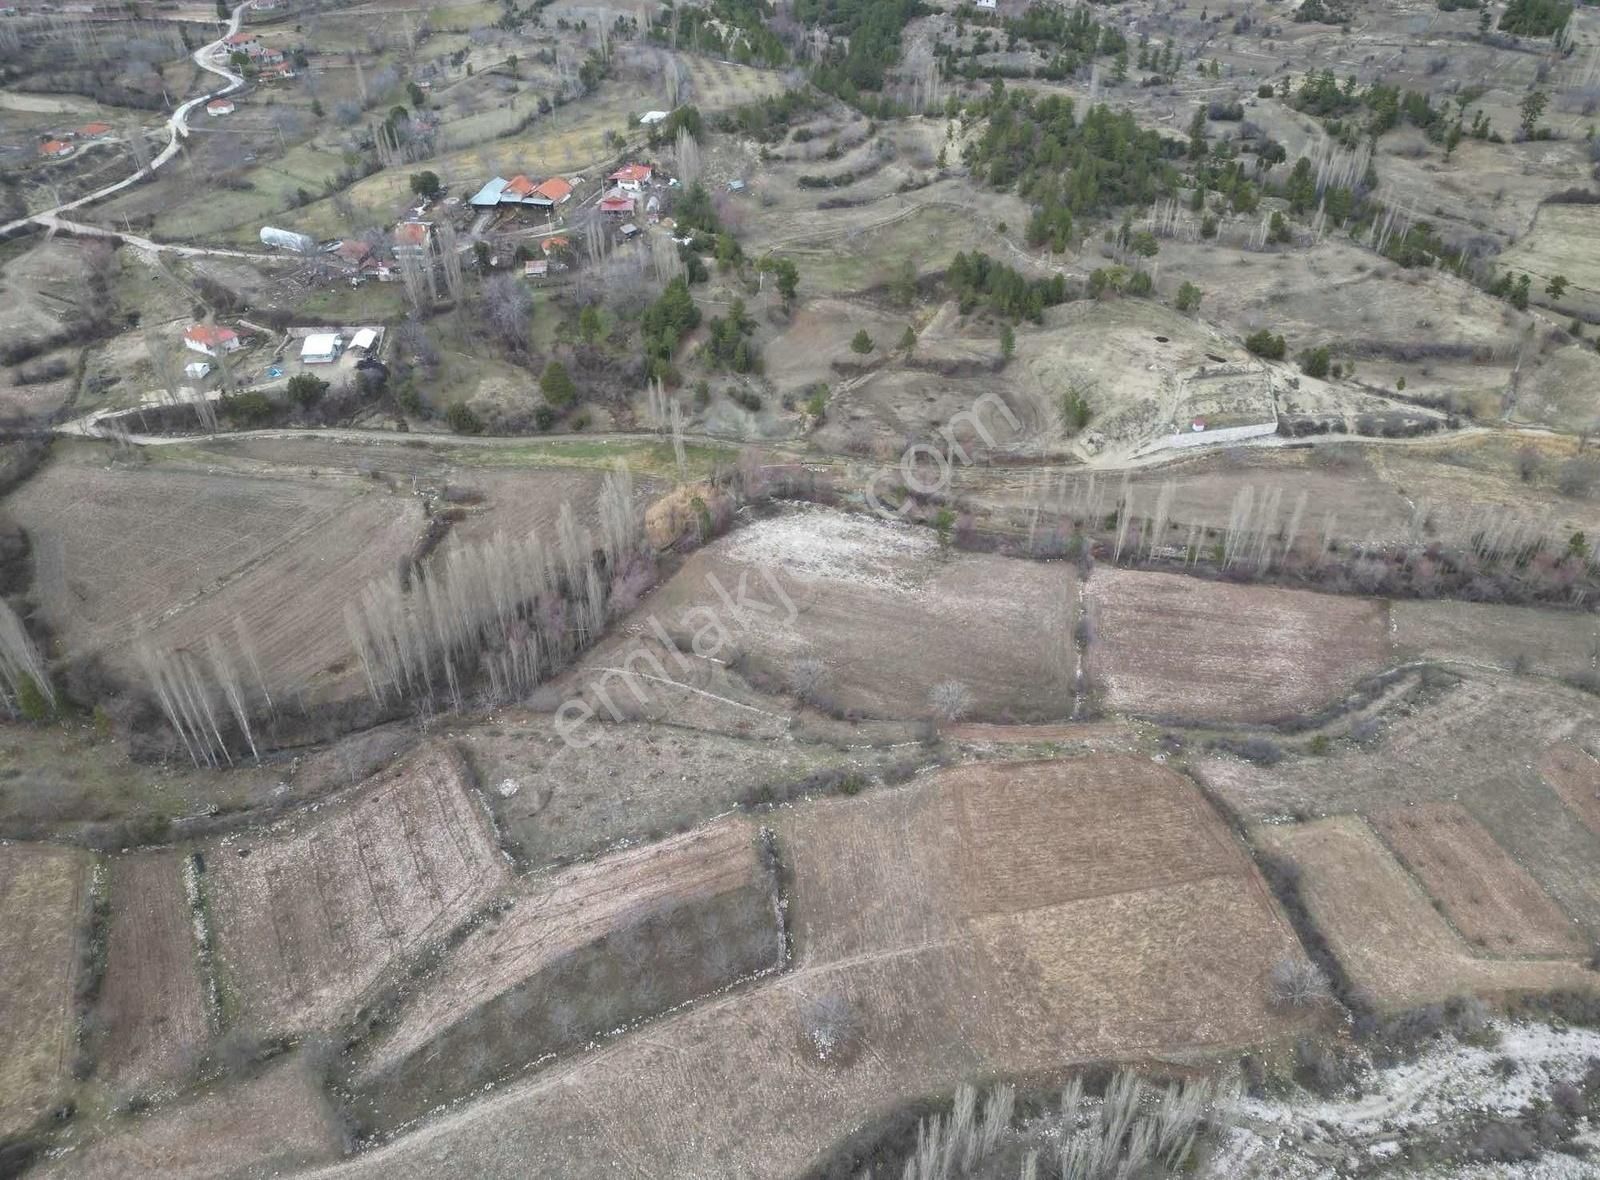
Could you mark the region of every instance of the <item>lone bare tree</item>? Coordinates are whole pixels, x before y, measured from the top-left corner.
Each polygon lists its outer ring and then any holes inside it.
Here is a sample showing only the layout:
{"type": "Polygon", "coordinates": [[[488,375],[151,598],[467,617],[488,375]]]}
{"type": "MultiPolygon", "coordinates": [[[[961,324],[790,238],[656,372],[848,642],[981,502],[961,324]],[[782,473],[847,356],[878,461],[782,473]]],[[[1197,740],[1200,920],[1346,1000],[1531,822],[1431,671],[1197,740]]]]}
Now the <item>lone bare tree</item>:
{"type": "Polygon", "coordinates": [[[936,684],[929,693],[929,705],[938,719],[948,722],[954,722],[964,715],[971,709],[973,702],[972,693],[964,683],[951,679],[936,684]]]}

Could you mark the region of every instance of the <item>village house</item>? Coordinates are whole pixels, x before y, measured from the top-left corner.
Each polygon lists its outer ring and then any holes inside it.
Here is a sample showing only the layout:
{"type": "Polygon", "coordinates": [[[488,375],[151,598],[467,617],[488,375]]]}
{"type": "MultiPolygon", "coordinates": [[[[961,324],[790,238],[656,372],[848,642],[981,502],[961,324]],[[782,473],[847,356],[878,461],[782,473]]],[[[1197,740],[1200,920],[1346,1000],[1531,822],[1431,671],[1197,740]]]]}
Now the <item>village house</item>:
{"type": "Polygon", "coordinates": [[[72,143],[58,139],[52,139],[41,144],[39,153],[49,158],[63,158],[72,154],[76,149],[72,143]]]}
{"type": "Polygon", "coordinates": [[[235,110],[235,104],[229,98],[216,98],[206,104],[206,112],[208,116],[217,117],[232,114],[235,110]]]}
{"type": "Polygon", "coordinates": [[[249,54],[260,52],[262,47],[258,37],[254,34],[246,32],[240,32],[229,36],[224,41],[224,48],[227,53],[242,52],[249,54]]]}
{"type": "Polygon", "coordinates": [[[399,223],[393,232],[394,251],[397,255],[406,254],[417,256],[425,256],[429,251],[431,236],[431,223],[412,221],[399,223]]]}
{"type": "Polygon", "coordinates": [[[79,138],[90,139],[99,139],[111,133],[113,129],[110,124],[102,122],[91,122],[77,129],[76,134],[79,138]]]}
{"type": "Polygon", "coordinates": [[[214,357],[235,351],[242,346],[237,333],[231,329],[215,325],[197,324],[190,327],[184,334],[184,347],[205,355],[214,357]]]}
{"type": "Polygon", "coordinates": [[[652,166],[632,163],[612,173],[608,179],[616,187],[636,195],[642,193],[644,186],[650,183],[653,175],[652,166]]]}
{"type": "Polygon", "coordinates": [[[634,211],[634,198],[620,188],[616,188],[606,194],[599,202],[599,208],[602,214],[618,217],[631,217],[634,211]]]}

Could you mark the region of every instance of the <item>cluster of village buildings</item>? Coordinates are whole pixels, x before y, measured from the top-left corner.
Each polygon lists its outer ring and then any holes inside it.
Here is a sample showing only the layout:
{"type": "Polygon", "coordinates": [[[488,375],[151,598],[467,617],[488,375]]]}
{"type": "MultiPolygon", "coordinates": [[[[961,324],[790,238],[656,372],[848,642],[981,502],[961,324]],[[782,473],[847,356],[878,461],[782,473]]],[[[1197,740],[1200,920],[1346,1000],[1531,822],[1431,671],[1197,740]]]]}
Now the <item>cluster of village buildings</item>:
{"type": "Polygon", "coordinates": [[[244,54],[258,79],[268,80],[282,78],[292,78],[296,76],[292,64],[281,50],[263,44],[255,33],[241,31],[226,38],[224,42],[224,50],[230,57],[238,52],[244,54]]]}

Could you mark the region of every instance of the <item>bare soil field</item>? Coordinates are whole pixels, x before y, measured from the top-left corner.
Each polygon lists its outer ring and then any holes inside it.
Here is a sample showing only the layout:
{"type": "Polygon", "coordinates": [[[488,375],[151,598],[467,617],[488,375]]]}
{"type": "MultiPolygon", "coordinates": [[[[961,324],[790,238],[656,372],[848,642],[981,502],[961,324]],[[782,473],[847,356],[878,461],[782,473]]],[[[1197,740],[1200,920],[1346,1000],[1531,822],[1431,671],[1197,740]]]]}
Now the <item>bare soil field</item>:
{"type": "Polygon", "coordinates": [[[699,638],[693,650],[727,660],[733,647],[758,665],[759,678],[780,692],[790,688],[801,661],[820,661],[820,678],[807,689],[811,699],[859,716],[910,719],[930,716],[929,692],[942,681],[961,681],[970,692],[972,717],[998,720],[1059,719],[1071,714],[1075,657],[1071,636],[1075,610],[1075,578],[1071,567],[972,554],[942,555],[929,532],[822,509],[802,509],[746,526],[693,555],[667,583],[649,596],[616,635],[592,651],[569,682],[592,682],[628,657],[652,616],[667,633],[699,638]],[[739,607],[740,593],[766,609],[739,607]]]}
{"type": "Polygon", "coordinates": [[[142,630],[157,644],[183,645],[215,632],[231,641],[236,618],[243,620],[269,685],[285,693],[302,690],[309,699],[347,690],[360,678],[351,661],[341,608],[375,578],[392,575],[397,559],[408,552],[422,528],[420,508],[406,496],[389,494],[369,483],[217,476],[184,465],[108,466],[109,451],[85,445],[67,450],[6,499],[7,510],[33,537],[37,588],[48,620],[70,654],[104,653],[120,673],[136,675],[132,639],[142,630]]]}
{"type": "Polygon", "coordinates": [[[529,884],[531,892],[472,931],[435,975],[424,980],[363,1053],[353,1083],[363,1116],[388,1129],[541,1059],[778,967],[784,954],[775,878],[761,856],[755,824],[737,818],[570,868],[529,884]]]}
{"type": "Polygon", "coordinates": [[[297,1056],[274,1063],[257,1075],[146,1114],[129,1116],[105,1136],[36,1170],[43,1180],[120,1180],[132,1176],[160,1176],[177,1180],[256,1180],[333,1159],[345,1148],[343,1134],[306,1062],[297,1056]]]}
{"type": "Polygon", "coordinates": [[[1364,676],[1383,669],[1391,660],[1383,602],[1099,567],[1085,586],[1085,604],[1092,635],[1088,658],[1091,683],[1103,687],[1108,706],[1142,715],[1225,721],[1265,721],[1295,715],[1331,701],[1364,676]]]}
{"type": "Polygon", "coordinates": [[[1595,977],[1577,960],[1493,960],[1477,958],[1434,909],[1427,896],[1377,839],[1368,825],[1357,817],[1335,817],[1294,826],[1268,826],[1257,829],[1256,838],[1268,849],[1291,860],[1301,871],[1301,887],[1312,915],[1355,985],[1363,989],[1381,1009],[1396,1010],[1470,993],[1492,995],[1566,987],[1588,990],[1595,986],[1595,977]]]}
{"type": "Polygon", "coordinates": [[[771,739],[744,738],[671,724],[597,722],[583,733],[586,746],[568,746],[550,716],[518,710],[500,710],[488,721],[458,734],[458,745],[474,767],[506,843],[523,865],[534,868],[568,862],[646,835],[653,839],[701,822],[743,802],[769,797],[781,800],[797,785],[856,776],[862,783],[915,754],[905,751],[846,749],[791,733],[771,739]]]}
{"type": "Polygon", "coordinates": [[[111,921],[105,972],[96,1014],[104,1024],[105,1047],[99,1056],[98,1069],[110,1084],[136,1091],[175,1082],[194,1064],[210,1033],[190,907],[182,881],[182,858],[176,853],[126,854],[109,861],[111,921]]]}
{"type": "Polygon", "coordinates": [[[227,837],[206,847],[206,884],[223,971],[246,1024],[261,1031],[305,1030],[342,1020],[386,971],[455,927],[508,887],[508,867],[458,757],[441,750],[423,752],[391,773],[308,816],[260,832],[227,837]]]}
{"type": "Polygon", "coordinates": [[[1600,936],[1600,841],[1540,775],[1541,761],[1553,745],[1590,742],[1600,735],[1600,719],[1591,696],[1546,682],[1475,673],[1453,687],[1433,689],[1431,697],[1380,719],[1376,733],[1365,742],[1341,741],[1327,757],[1300,757],[1270,768],[1228,757],[1208,756],[1192,761],[1193,768],[1235,811],[1255,820],[1354,813],[1371,816],[1422,803],[1459,802],[1591,938],[1600,936]]]}
{"type": "Polygon", "coordinates": [[[21,1132],[47,1111],[66,1087],[74,1044],[73,986],[79,966],[79,951],[91,859],[83,853],[37,845],[0,844],[0,1027],[7,1030],[8,1049],[0,1063],[0,1138],[21,1132]]]}
{"type": "Polygon", "coordinates": [[[1492,835],[1460,804],[1440,802],[1382,812],[1372,817],[1372,826],[1403,865],[1415,875],[1464,939],[1481,953],[1509,957],[1575,957],[1589,949],[1581,932],[1530,876],[1495,841],[1492,835]]]}
{"type": "Polygon", "coordinates": [[[1538,769],[1542,778],[1557,794],[1568,809],[1592,832],[1600,837],[1600,763],[1590,751],[1592,744],[1582,748],[1566,742],[1548,748],[1539,760],[1538,769]]]}
{"type": "Polygon", "coordinates": [[[1457,602],[1404,600],[1390,603],[1390,616],[1397,655],[1403,658],[1424,658],[1570,678],[1595,672],[1600,651],[1600,617],[1584,612],[1457,602]]]}
{"type": "Polygon", "coordinates": [[[737,993],[692,1007],[590,1054],[508,1086],[385,1147],[317,1175],[422,1177],[443,1158],[483,1176],[587,1177],[610,1169],[702,1177],[785,1177],[816,1163],[846,1134],[917,1096],[940,1091],[966,1075],[1046,1070],[1093,1058],[1200,1059],[1235,1044],[1286,1036],[1298,1023],[1270,1009],[1265,981],[1273,963],[1298,951],[1244,851],[1175,774],[1143,759],[1091,757],[1050,763],[993,765],[952,770],[912,788],[804,804],[777,813],[779,846],[791,860],[796,962],[792,970],[737,993]],[[1050,797],[1081,792],[1098,874],[1037,859],[1020,867],[1021,881],[1053,886],[1053,904],[1008,914],[985,911],[986,897],[1012,895],[1012,864],[969,845],[963,818],[997,807],[990,834],[996,843],[1017,842],[1070,806],[1050,797]],[[1123,865],[1118,844],[1131,830],[1102,805],[1106,780],[1136,798],[1164,836],[1166,857],[1123,865]],[[1189,879],[1173,886],[1169,864],[1187,866],[1189,879]]]}

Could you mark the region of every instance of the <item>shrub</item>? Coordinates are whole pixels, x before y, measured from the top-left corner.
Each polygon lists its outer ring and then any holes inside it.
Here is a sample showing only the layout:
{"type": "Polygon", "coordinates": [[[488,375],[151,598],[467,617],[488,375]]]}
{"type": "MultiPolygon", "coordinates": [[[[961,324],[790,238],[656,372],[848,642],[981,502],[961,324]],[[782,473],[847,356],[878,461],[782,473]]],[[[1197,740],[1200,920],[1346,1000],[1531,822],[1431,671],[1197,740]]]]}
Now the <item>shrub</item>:
{"type": "Polygon", "coordinates": [[[540,388],[547,402],[553,407],[564,408],[570,405],[576,400],[577,392],[576,387],[564,364],[559,361],[552,361],[547,364],[540,378],[540,388]]]}
{"type": "Polygon", "coordinates": [[[287,390],[290,397],[303,407],[309,408],[322,398],[330,386],[328,382],[312,374],[299,374],[289,380],[287,390]]]}
{"type": "Polygon", "coordinates": [[[1306,375],[1319,379],[1324,378],[1328,375],[1330,367],[1330,357],[1329,350],[1325,345],[1301,353],[1300,362],[1302,370],[1306,375]]]}
{"type": "Polygon", "coordinates": [[[1268,329],[1262,329],[1245,338],[1244,344],[1248,351],[1263,358],[1278,360],[1286,355],[1286,344],[1283,335],[1273,335],[1268,329]]]}
{"type": "Polygon", "coordinates": [[[457,400],[448,407],[445,416],[447,425],[456,433],[469,434],[480,434],[483,429],[483,423],[477,414],[463,401],[457,400]]]}
{"type": "Polygon", "coordinates": [[[857,331],[850,343],[851,351],[864,356],[874,350],[876,344],[863,327],[857,331]]]}
{"type": "Polygon", "coordinates": [[[1184,281],[1179,287],[1176,298],[1175,305],[1180,312],[1191,313],[1197,310],[1203,298],[1203,293],[1200,288],[1190,281],[1184,281]]]}

